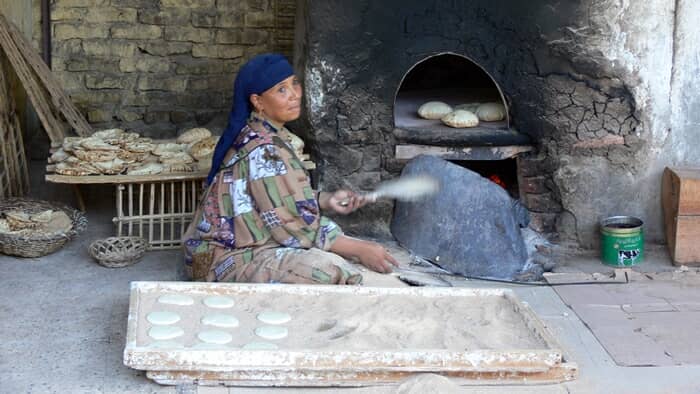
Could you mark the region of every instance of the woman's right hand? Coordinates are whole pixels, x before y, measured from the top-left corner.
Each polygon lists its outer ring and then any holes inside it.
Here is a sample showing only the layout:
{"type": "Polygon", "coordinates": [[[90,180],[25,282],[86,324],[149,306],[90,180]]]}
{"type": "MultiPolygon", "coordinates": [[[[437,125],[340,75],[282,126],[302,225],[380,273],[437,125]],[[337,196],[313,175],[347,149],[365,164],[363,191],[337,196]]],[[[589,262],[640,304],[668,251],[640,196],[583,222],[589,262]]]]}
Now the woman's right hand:
{"type": "Polygon", "coordinates": [[[399,267],[398,261],[388,252],[388,250],[381,245],[377,243],[369,241],[362,241],[362,243],[356,252],[356,255],[360,261],[361,264],[374,271],[381,273],[388,273],[392,272],[391,264],[392,265],[399,267]]]}

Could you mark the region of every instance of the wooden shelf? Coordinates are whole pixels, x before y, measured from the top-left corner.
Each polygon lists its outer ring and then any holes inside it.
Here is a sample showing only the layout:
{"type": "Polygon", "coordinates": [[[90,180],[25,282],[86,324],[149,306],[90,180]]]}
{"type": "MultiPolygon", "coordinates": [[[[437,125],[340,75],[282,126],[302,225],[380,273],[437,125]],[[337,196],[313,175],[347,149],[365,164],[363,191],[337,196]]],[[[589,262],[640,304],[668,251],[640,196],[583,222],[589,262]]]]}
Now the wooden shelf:
{"type": "Polygon", "coordinates": [[[140,183],[168,181],[175,181],[207,178],[208,172],[199,172],[163,174],[147,175],[99,175],[77,176],[72,176],[53,174],[47,174],[45,178],[47,182],[71,184],[117,184],[140,183]]]}

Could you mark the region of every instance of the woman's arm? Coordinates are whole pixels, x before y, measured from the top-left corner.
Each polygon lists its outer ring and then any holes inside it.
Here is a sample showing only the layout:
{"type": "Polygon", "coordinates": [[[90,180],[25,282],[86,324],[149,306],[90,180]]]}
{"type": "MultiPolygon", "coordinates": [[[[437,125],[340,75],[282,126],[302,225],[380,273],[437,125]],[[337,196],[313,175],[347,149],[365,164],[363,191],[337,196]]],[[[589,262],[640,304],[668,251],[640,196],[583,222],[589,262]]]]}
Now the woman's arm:
{"type": "Polygon", "coordinates": [[[331,246],[329,250],[347,259],[355,259],[360,261],[360,263],[376,272],[385,273],[392,272],[391,265],[397,266],[399,265],[396,259],[388,253],[386,249],[378,243],[354,238],[343,235],[339,235],[335,241],[331,246]]]}

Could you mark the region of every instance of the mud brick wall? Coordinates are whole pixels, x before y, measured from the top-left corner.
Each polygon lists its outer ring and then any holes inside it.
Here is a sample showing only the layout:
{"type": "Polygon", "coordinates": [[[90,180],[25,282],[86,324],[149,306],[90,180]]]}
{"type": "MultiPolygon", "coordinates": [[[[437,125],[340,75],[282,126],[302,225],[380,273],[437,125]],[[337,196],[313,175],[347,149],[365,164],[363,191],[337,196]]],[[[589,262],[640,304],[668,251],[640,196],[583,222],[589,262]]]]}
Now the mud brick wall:
{"type": "Polygon", "coordinates": [[[229,109],[233,83],[238,67],[249,58],[259,53],[273,51],[281,52],[291,58],[293,49],[295,0],[56,0],[51,3],[53,71],[72,99],[94,128],[120,127],[135,130],[147,136],[162,138],[175,137],[180,130],[195,126],[211,127],[214,132],[224,127],[229,109]]]}

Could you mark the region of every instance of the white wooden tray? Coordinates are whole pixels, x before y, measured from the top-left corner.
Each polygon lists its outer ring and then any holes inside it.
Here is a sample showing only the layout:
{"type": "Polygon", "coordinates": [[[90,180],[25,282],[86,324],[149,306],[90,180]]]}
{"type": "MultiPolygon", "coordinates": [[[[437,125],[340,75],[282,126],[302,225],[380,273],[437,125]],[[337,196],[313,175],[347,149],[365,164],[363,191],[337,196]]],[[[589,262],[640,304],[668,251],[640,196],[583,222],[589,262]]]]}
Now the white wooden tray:
{"type": "MultiPolygon", "coordinates": [[[[147,376],[162,384],[199,383],[250,386],[361,386],[394,383],[412,374],[426,372],[440,374],[458,379],[460,384],[478,384],[550,383],[576,379],[577,365],[566,361],[559,346],[530,308],[518,300],[511,290],[503,289],[433,288],[418,287],[404,288],[382,288],[347,286],[321,286],[262,284],[234,284],[175,282],[132,282],[126,346],[124,352],[124,364],[130,367],[148,371],[147,376]],[[461,349],[412,347],[411,342],[400,348],[388,346],[369,349],[330,345],[325,347],[282,346],[277,350],[243,350],[236,344],[226,348],[199,350],[191,348],[197,341],[195,333],[187,332],[180,339],[182,348],[153,348],[145,333],[150,323],[145,319],[153,306],[153,300],[163,294],[187,295],[196,301],[193,306],[177,306],[188,319],[200,319],[202,307],[201,300],[210,296],[224,296],[237,300],[268,299],[273,306],[276,300],[297,301],[302,305],[322,298],[327,302],[367,304],[366,308],[381,308],[383,302],[399,298],[425,301],[429,308],[431,302],[454,303],[505,302],[520,319],[518,330],[526,330],[537,346],[521,349],[461,349]],[[386,301],[376,302],[378,297],[386,301]]],[[[242,322],[239,332],[241,337],[250,336],[253,329],[242,322]]],[[[309,336],[317,320],[302,325],[309,328],[309,336]]],[[[336,318],[342,319],[343,310],[338,310],[336,318]]],[[[320,320],[326,316],[316,316],[320,320]]]]}

